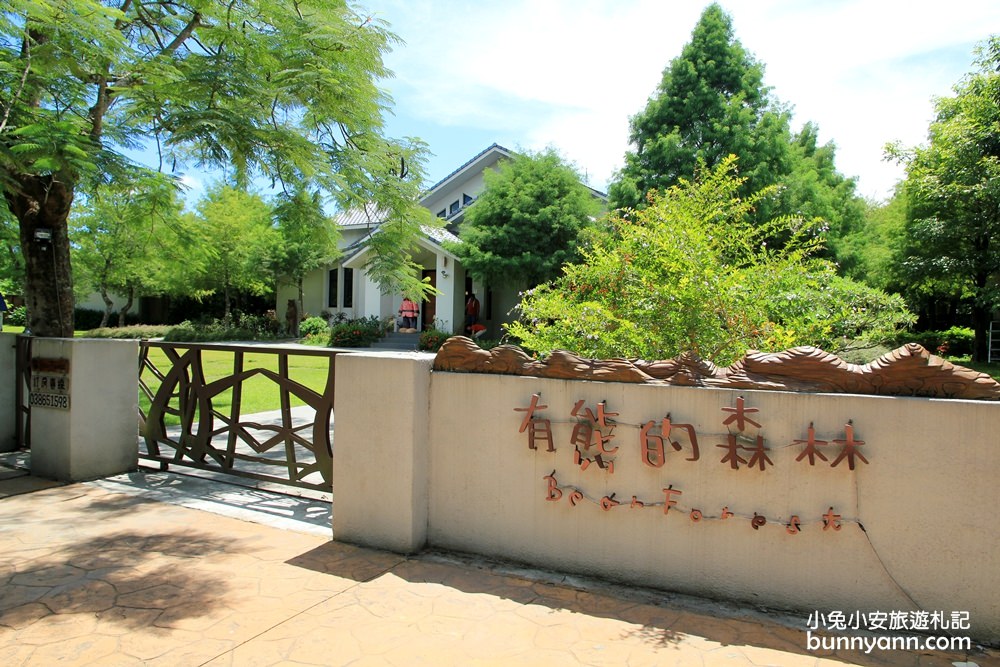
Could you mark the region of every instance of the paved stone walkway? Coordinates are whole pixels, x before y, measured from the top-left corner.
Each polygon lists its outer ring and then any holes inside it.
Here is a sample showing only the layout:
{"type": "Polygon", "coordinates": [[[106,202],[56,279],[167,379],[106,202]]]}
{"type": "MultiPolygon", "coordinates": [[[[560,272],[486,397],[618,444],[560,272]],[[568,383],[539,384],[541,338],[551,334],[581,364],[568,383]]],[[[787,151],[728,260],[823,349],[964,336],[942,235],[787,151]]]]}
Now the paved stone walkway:
{"type": "Polygon", "coordinates": [[[806,651],[801,619],[786,619],[650,591],[626,589],[445,554],[426,554],[413,558],[340,544],[323,535],[243,520],[169,501],[164,495],[127,492],[126,481],[62,485],[0,469],[0,665],[234,665],[525,665],[790,666],[875,665],[940,666],[1000,665],[1000,652],[955,655],[894,652],[817,655],[806,651]]]}

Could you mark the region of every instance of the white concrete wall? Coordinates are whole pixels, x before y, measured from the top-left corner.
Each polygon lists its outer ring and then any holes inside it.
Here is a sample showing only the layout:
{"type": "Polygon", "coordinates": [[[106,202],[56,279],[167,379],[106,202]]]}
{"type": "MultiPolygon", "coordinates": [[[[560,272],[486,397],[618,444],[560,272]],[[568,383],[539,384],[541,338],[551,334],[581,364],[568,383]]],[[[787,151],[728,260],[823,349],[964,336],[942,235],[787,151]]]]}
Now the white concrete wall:
{"type": "Polygon", "coordinates": [[[69,361],[69,410],[33,405],[31,415],[31,471],[34,475],[68,481],[81,481],[120,473],[137,468],[138,396],[138,341],[91,339],[34,338],[32,346],[32,359],[65,359],[69,361]]]}
{"type": "MultiPolygon", "coordinates": [[[[77,300],[75,304],[76,308],[94,310],[102,312],[105,310],[106,306],[100,294],[96,292],[92,292],[77,300]]],[[[126,302],[128,298],[109,291],[109,295],[114,305],[113,312],[117,313],[126,302]]],[[[138,297],[133,302],[131,312],[138,312],[138,297]]]]}
{"type": "Polygon", "coordinates": [[[435,319],[439,321],[440,329],[451,334],[458,326],[459,332],[464,323],[455,321],[464,316],[464,301],[462,308],[456,309],[456,305],[464,294],[464,284],[457,282],[458,274],[455,260],[439,254],[435,257],[437,274],[436,279],[436,287],[439,292],[436,298],[436,308],[435,319]]]}
{"type": "Polygon", "coordinates": [[[333,462],[333,531],[337,539],[408,553],[419,551],[426,542],[427,518],[427,500],[430,458],[427,451],[429,374],[433,355],[417,353],[363,353],[338,355],[335,400],[337,420],[333,462]]]}
{"type": "MultiPolygon", "coordinates": [[[[1000,405],[983,402],[744,391],[554,380],[477,374],[431,373],[427,404],[421,405],[419,370],[415,362],[344,355],[338,359],[338,434],[334,457],[334,538],[405,551],[416,549],[423,529],[427,545],[512,559],[530,564],[696,594],[802,611],[969,611],[977,638],[1000,641],[1000,532],[993,528],[1000,454],[995,435],[1000,429],[1000,405]],[[573,461],[574,404],[581,399],[593,410],[603,399],[617,422],[609,448],[618,446],[613,475],[593,464],[584,471],[573,461]],[[754,412],[745,416],[759,422],[773,467],[733,470],[723,460],[729,427],[723,424],[740,395],[754,412]],[[642,461],[640,427],[669,413],[674,423],[691,423],[698,437],[700,458],[694,462],[687,437],[673,429],[683,451],[668,450],[665,466],[655,469],[642,461]],[[817,440],[843,440],[850,419],[867,461],[855,468],[796,460],[812,421],[817,440]],[[551,420],[556,452],[528,449],[528,434],[517,431],[534,392],[548,408],[540,416],[551,420]],[[842,516],[842,530],[824,530],[823,514],[831,507],[842,516]],[[681,490],[676,506],[664,514],[665,487],[681,490]],[[548,502],[548,477],[553,470],[563,497],[548,502]],[[623,504],[605,511],[596,503],[612,494],[623,504]],[[788,533],[791,515],[801,517],[801,532],[788,533]],[[750,521],[756,513],[768,521],[755,531],[750,521]],[[574,488],[585,494],[576,507],[569,503],[574,488]],[[631,509],[632,495],[652,506],[631,509]],[[691,520],[693,508],[704,513],[701,522],[691,520]],[[426,526],[420,525],[426,495],[426,526]],[[735,516],[720,518],[725,506],[735,516]]],[[[831,462],[842,449],[833,443],[822,450],[831,462]]],[[[759,431],[746,422],[746,436],[759,431]]]]}
{"type": "Polygon", "coordinates": [[[16,384],[17,380],[15,364],[16,356],[16,334],[10,333],[0,333],[0,452],[7,452],[16,450],[16,384]]]}

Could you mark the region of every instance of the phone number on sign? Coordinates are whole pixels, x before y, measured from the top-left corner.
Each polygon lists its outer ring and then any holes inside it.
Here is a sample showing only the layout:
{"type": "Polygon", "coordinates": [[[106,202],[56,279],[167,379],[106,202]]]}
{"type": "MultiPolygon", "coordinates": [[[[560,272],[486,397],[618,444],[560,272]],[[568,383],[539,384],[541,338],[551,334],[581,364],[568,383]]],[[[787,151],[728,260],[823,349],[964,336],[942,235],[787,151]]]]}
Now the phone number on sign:
{"type": "Polygon", "coordinates": [[[65,395],[38,393],[32,392],[29,398],[29,405],[36,407],[45,407],[63,409],[69,409],[69,396],[65,395]]]}

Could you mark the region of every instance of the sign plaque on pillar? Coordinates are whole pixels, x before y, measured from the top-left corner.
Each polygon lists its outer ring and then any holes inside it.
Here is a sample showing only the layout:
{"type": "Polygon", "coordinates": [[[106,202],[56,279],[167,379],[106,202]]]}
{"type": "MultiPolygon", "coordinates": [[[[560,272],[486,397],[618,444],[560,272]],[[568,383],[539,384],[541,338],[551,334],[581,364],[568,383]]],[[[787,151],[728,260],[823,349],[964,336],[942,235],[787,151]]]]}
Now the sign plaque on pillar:
{"type": "Polygon", "coordinates": [[[68,410],[70,406],[70,385],[69,360],[56,358],[36,358],[31,360],[31,369],[29,393],[29,405],[33,407],[68,410]]]}

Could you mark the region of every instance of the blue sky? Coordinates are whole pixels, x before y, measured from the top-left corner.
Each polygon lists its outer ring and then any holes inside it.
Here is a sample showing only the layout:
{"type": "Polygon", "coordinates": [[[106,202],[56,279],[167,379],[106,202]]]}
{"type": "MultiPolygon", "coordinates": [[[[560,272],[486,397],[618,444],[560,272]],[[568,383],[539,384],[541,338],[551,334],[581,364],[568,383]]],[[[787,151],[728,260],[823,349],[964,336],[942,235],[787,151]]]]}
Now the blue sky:
{"type": "MultiPolygon", "coordinates": [[[[467,2],[456,0],[368,0],[361,3],[373,16],[386,20],[404,41],[385,60],[396,76],[382,83],[395,100],[388,134],[421,137],[435,155],[428,162],[428,184],[434,183],[493,142],[515,149],[538,150],[550,145],[586,175],[591,186],[604,190],[627,150],[628,118],[644,107],[669,62],[680,53],[707,2],[699,0],[518,0],[467,2]]],[[[838,170],[858,179],[859,194],[884,198],[902,175],[901,167],[883,161],[883,145],[896,139],[909,146],[923,142],[933,113],[932,98],[951,94],[951,88],[971,67],[973,46],[991,34],[1000,33],[1000,3],[975,0],[948,3],[886,0],[730,0],[720,3],[732,17],[737,38],[765,67],[765,81],[779,100],[793,107],[795,128],[810,120],[819,126],[821,141],[836,143],[838,170]]]]}
{"type": "MultiPolygon", "coordinates": [[[[383,21],[403,40],[385,60],[395,77],[381,82],[394,101],[387,125],[390,137],[418,136],[430,146],[426,186],[430,186],[494,142],[515,150],[539,150],[550,146],[575,165],[591,186],[604,191],[628,151],[628,118],[642,109],[659,83],[664,68],[681,53],[708,0],[361,0],[360,9],[383,21]]],[[[821,142],[835,142],[837,170],[858,180],[859,195],[886,199],[903,173],[901,166],[883,160],[887,142],[915,145],[925,142],[935,97],[951,95],[953,85],[972,69],[973,48],[991,34],[1000,34],[1000,1],[958,0],[948,4],[920,0],[724,0],[720,3],[732,18],[737,40],[765,66],[765,82],[778,100],[792,108],[794,130],[809,120],[818,125],[821,142]]],[[[192,172],[181,178],[190,186],[188,201],[197,200],[212,175],[192,172]]]]}

